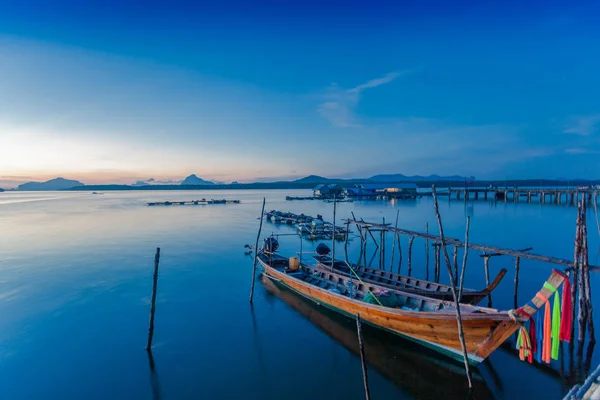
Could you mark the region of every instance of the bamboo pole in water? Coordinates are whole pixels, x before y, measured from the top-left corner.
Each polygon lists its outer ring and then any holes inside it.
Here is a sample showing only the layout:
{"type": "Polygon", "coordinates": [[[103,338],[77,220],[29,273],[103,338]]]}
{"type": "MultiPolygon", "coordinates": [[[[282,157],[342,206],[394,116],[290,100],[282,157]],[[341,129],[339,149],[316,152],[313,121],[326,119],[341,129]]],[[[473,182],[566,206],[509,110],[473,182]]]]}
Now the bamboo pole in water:
{"type": "Polygon", "coordinates": [[[593,202],[597,227],[598,233],[600,237],[600,221],[598,213],[597,200],[598,194],[597,189],[595,189],[593,195],[593,202]]]}
{"type": "Polygon", "coordinates": [[[256,268],[258,260],[258,248],[263,222],[266,199],[264,196],[263,199],[262,208],[259,229],[257,234],[256,241],[255,250],[254,248],[255,254],[253,268],[252,277],[251,292],[249,300],[252,305],[253,299],[253,295],[255,282],[256,268]]]}
{"type": "Polygon", "coordinates": [[[595,343],[595,335],[593,319],[593,309],[592,302],[590,281],[588,261],[587,220],[587,215],[585,201],[582,207],[582,223],[581,227],[582,235],[582,270],[584,293],[584,297],[585,301],[587,322],[589,335],[590,343],[595,343]]]}
{"type": "MultiPolygon", "coordinates": [[[[385,268],[385,252],[386,244],[385,246],[386,239],[386,235],[387,231],[383,230],[381,233],[381,269],[384,270],[385,268]]],[[[383,224],[385,227],[385,218],[383,218],[383,224]]]]}
{"type": "MultiPolygon", "coordinates": [[[[396,240],[393,240],[392,247],[391,259],[390,264],[390,272],[392,272],[395,252],[396,240]]],[[[395,229],[397,229],[399,216],[399,210],[397,210],[397,214],[395,222],[395,229]]],[[[397,234],[396,231],[394,236],[397,237],[397,234]]]]}
{"type": "Polygon", "coordinates": [[[400,235],[396,233],[396,237],[398,244],[399,258],[398,265],[398,269],[397,273],[400,274],[403,259],[401,243],[401,239],[400,235]]]}
{"type": "Polygon", "coordinates": [[[578,311],[578,324],[579,328],[578,335],[578,341],[583,342],[585,337],[587,317],[586,312],[587,310],[585,300],[584,277],[584,272],[582,268],[582,250],[583,246],[582,227],[582,210],[584,202],[581,199],[578,203],[577,230],[576,235],[576,258],[580,271],[577,283],[579,292],[578,301],[579,306],[578,311]]]}
{"type": "MultiPolygon", "coordinates": [[[[489,268],[489,261],[490,257],[485,255],[484,259],[485,279],[486,283],[486,287],[489,287],[490,283],[489,268]]],[[[487,297],[488,297],[488,307],[492,308],[492,302],[491,293],[489,293],[487,297]]]]}
{"type": "Polygon", "coordinates": [[[374,236],[370,230],[370,229],[366,228],[368,229],[366,229],[373,241],[376,246],[377,250],[379,247],[379,246],[377,242],[377,241],[374,236]]]}
{"type": "Polygon", "coordinates": [[[151,302],[150,316],[149,325],[148,335],[146,349],[150,353],[153,339],[156,304],[156,298],[158,278],[158,272],[160,257],[160,248],[157,248],[156,250],[154,266],[153,282],[151,302]]]}
{"type": "MultiPolygon", "coordinates": [[[[345,256],[345,261],[347,265],[350,265],[349,261],[348,250],[349,230],[350,221],[348,220],[346,223],[346,235],[344,248],[345,256]]],[[[352,275],[351,273],[349,277],[351,286],[352,288],[352,275]]],[[[350,298],[353,298],[353,291],[351,291],[350,294],[350,298]]],[[[334,261],[332,258],[332,266],[334,261]]]]}
{"type": "Polygon", "coordinates": [[[439,282],[440,274],[440,247],[439,245],[434,243],[434,278],[435,282],[439,282]]]}
{"type": "Polygon", "coordinates": [[[520,262],[520,258],[516,257],[515,264],[515,268],[514,289],[514,309],[517,309],[518,305],[518,294],[519,276],[520,262]]]}
{"type": "Polygon", "coordinates": [[[414,236],[410,236],[409,238],[408,247],[408,257],[407,261],[408,267],[408,276],[410,277],[412,273],[412,247],[414,240],[414,236]]]}
{"type": "MultiPolygon", "coordinates": [[[[573,281],[571,287],[571,292],[572,316],[574,317],[576,314],[576,309],[578,289],[579,273],[579,252],[580,248],[579,237],[579,228],[580,206],[578,202],[577,205],[576,232],[574,243],[574,254],[573,281]]],[[[574,328],[575,320],[573,317],[572,321],[571,338],[571,343],[575,342],[574,341],[574,334],[575,330],[574,328]]]]}
{"type": "Polygon", "coordinates": [[[384,262],[383,258],[384,256],[384,232],[382,229],[380,232],[380,243],[379,262],[379,267],[380,269],[384,269],[384,262]]]}
{"type": "Polygon", "coordinates": [[[464,284],[464,280],[467,261],[468,252],[469,246],[468,244],[470,223],[470,216],[467,216],[465,234],[464,251],[462,264],[462,268],[460,276],[459,291],[459,301],[462,295],[464,284]]]}
{"type": "Polygon", "coordinates": [[[457,286],[452,271],[452,267],[446,246],[441,218],[435,189],[435,185],[432,185],[432,194],[434,202],[434,206],[441,239],[441,244],[447,269],[449,276],[451,287],[456,309],[456,316],[458,328],[459,338],[462,350],[469,388],[472,388],[471,374],[469,364],[462,323],[459,298],[457,291],[457,286]]]}
{"type": "MultiPolygon", "coordinates": [[[[366,233],[363,235],[362,227],[360,225],[356,224],[356,226],[360,236],[361,242],[360,252],[359,257],[358,264],[362,263],[363,258],[363,254],[364,256],[364,264],[366,267],[366,233]]],[[[351,214],[354,222],[356,222],[357,221],[353,211],[351,211],[351,214]]]]}
{"type": "Polygon", "coordinates": [[[334,193],[333,200],[333,212],[332,233],[332,252],[331,261],[332,259],[331,266],[331,271],[333,271],[334,262],[335,258],[335,247],[336,221],[336,203],[337,205],[336,196],[334,193]]]}
{"type": "Polygon", "coordinates": [[[362,369],[364,386],[365,390],[366,400],[370,400],[370,392],[368,382],[368,375],[365,355],[363,339],[362,332],[362,328],[359,313],[356,316],[357,329],[357,333],[359,344],[359,349],[361,360],[362,369]]]}
{"type": "Polygon", "coordinates": [[[456,281],[458,282],[458,250],[456,245],[454,246],[453,247],[453,264],[455,280],[456,281]]]}
{"type": "MultiPolygon", "coordinates": [[[[425,248],[426,268],[426,280],[429,280],[429,240],[427,237],[425,240],[425,248]]],[[[426,223],[426,231],[427,235],[429,233],[428,228],[428,223],[426,223]]]]}

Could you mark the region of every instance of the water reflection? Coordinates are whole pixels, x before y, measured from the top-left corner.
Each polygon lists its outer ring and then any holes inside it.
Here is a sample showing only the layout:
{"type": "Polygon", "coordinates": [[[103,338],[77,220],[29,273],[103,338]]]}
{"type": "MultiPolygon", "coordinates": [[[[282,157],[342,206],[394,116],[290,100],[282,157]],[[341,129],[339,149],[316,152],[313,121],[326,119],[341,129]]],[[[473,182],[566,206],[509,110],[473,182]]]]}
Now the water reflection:
{"type": "MultiPolygon", "coordinates": [[[[420,346],[366,325],[363,328],[366,361],[383,376],[411,394],[419,398],[444,399],[487,398],[494,397],[478,370],[473,371],[473,389],[470,394],[463,366],[446,359],[420,346]]],[[[354,321],[322,308],[284,288],[280,287],[263,275],[261,281],[270,294],[278,297],[332,338],[356,355],[359,356],[359,346],[354,321]]]]}
{"type": "Polygon", "coordinates": [[[160,383],[158,375],[155,368],[155,364],[152,352],[150,349],[147,353],[149,362],[150,376],[150,382],[152,390],[153,398],[155,400],[160,400],[162,399],[160,383]]]}
{"type": "Polygon", "coordinates": [[[260,378],[264,386],[263,391],[263,398],[271,398],[269,389],[268,384],[268,377],[266,365],[263,355],[263,351],[257,326],[254,306],[251,302],[250,307],[252,320],[253,336],[254,348],[257,353],[257,358],[259,363],[260,373],[260,378]]]}

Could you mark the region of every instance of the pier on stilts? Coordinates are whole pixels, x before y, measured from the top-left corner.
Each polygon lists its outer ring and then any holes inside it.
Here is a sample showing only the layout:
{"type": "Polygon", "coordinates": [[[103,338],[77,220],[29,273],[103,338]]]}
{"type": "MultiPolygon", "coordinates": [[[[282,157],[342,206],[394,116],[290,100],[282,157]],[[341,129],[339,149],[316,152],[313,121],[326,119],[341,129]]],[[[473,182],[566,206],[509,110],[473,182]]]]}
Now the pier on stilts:
{"type": "Polygon", "coordinates": [[[598,201],[599,190],[594,188],[584,189],[562,188],[515,188],[454,188],[446,189],[450,199],[462,200],[466,201],[473,200],[491,200],[518,203],[518,202],[531,203],[536,202],[540,204],[571,205],[572,206],[578,205],[579,201],[584,201],[587,205],[591,205],[598,201]]]}
{"type": "Polygon", "coordinates": [[[147,205],[150,206],[161,206],[182,205],[200,205],[223,204],[238,204],[242,202],[240,200],[214,199],[207,200],[203,198],[203,199],[199,200],[181,201],[175,201],[153,202],[148,202],[147,205]]]}

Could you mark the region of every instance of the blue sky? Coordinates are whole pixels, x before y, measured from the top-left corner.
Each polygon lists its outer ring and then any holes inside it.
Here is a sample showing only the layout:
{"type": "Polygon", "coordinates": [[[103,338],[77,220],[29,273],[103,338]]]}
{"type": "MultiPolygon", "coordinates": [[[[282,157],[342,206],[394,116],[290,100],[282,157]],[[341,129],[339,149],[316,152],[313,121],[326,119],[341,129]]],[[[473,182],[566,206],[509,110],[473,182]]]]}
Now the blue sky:
{"type": "Polygon", "coordinates": [[[286,179],[313,174],[335,177],[364,177],[380,173],[471,175],[481,178],[600,178],[600,5],[600,1],[560,2],[449,2],[445,1],[383,2],[274,2],[139,2],[93,1],[32,1],[0,3],[0,186],[10,187],[24,181],[47,179],[60,175],[89,183],[130,182],[147,179],[179,180],[191,173],[216,181],[241,181],[286,179]]]}

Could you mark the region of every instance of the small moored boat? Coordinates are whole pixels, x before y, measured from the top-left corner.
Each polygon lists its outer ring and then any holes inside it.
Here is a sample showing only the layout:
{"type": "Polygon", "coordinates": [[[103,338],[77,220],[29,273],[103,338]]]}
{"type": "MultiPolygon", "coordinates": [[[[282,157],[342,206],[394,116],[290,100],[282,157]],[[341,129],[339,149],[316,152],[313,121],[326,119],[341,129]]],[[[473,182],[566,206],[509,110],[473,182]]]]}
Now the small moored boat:
{"type": "MultiPolygon", "coordinates": [[[[366,282],[372,283],[389,288],[438,299],[452,301],[453,297],[451,287],[447,285],[397,274],[382,270],[370,268],[355,264],[348,265],[345,261],[337,260],[333,263],[333,271],[344,276],[351,276],[366,282]]],[[[496,288],[508,270],[503,268],[498,274],[493,282],[487,287],[482,290],[478,290],[463,288],[461,299],[461,303],[476,305],[496,288]]],[[[318,262],[317,268],[322,270],[331,271],[331,257],[324,255],[316,255],[312,257],[318,262]]]]}

